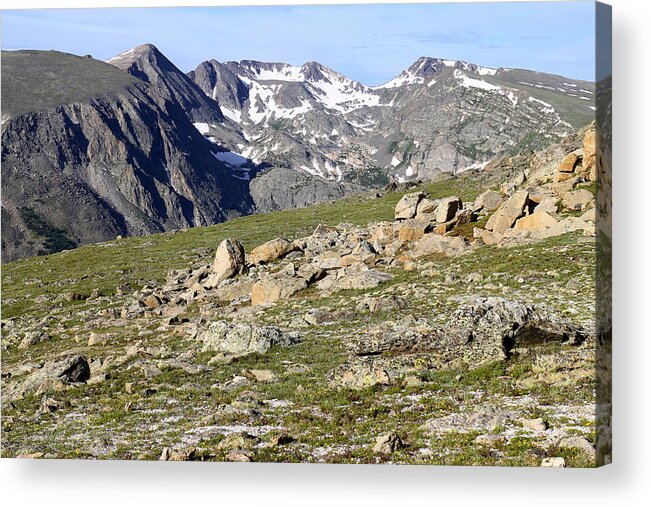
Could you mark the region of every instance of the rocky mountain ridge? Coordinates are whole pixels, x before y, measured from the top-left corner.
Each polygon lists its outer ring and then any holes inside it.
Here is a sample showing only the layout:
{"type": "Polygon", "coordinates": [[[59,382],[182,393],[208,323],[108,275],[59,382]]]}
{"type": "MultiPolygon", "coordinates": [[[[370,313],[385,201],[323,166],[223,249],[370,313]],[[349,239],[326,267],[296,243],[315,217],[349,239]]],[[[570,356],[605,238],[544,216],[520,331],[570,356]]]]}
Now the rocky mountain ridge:
{"type": "Polygon", "coordinates": [[[63,53],[33,51],[3,52],[2,162],[3,166],[3,261],[60,250],[121,235],[143,234],[218,222],[237,215],[306,206],[395,182],[427,180],[446,174],[485,168],[493,158],[548,145],[588,121],[591,85],[554,76],[508,69],[490,69],[463,62],[422,58],[396,78],[381,86],[368,87],[313,61],[299,67],[280,63],[207,61],[188,74],[183,73],[153,45],[147,44],[126,51],[104,63],[63,53]],[[45,86],[35,86],[45,74],[49,77],[45,86]]]}

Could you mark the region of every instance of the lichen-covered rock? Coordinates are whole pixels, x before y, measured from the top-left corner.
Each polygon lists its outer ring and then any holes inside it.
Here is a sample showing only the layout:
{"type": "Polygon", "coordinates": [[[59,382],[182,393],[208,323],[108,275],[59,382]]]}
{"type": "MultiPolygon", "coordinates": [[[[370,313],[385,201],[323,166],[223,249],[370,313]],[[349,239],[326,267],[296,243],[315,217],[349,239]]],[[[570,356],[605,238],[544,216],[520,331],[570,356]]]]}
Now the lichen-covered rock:
{"type": "Polygon", "coordinates": [[[45,363],[41,368],[37,369],[22,379],[8,386],[3,392],[2,401],[3,404],[23,397],[28,394],[44,392],[53,389],[62,389],[66,384],[73,383],[79,383],[86,382],[90,377],[91,372],[89,364],[86,358],[78,355],[45,363]]]}
{"type": "Polygon", "coordinates": [[[205,330],[199,333],[198,337],[203,343],[203,351],[211,351],[237,355],[256,353],[265,353],[275,346],[288,346],[298,342],[298,336],[292,333],[288,334],[273,326],[257,326],[246,323],[231,323],[224,321],[217,321],[211,323],[205,330]]]}

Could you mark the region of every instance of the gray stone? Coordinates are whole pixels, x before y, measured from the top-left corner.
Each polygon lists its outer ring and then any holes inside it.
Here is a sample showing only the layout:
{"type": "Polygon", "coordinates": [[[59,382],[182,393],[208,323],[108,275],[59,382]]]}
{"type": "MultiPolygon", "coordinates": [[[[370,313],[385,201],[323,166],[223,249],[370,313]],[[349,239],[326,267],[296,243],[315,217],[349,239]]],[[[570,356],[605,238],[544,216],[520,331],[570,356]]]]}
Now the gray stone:
{"type": "Polygon", "coordinates": [[[285,334],[275,327],[271,326],[265,326],[261,327],[246,323],[231,323],[224,321],[217,321],[210,324],[207,329],[198,334],[199,339],[204,342],[203,351],[212,351],[238,355],[253,353],[264,353],[276,346],[288,346],[298,342],[298,337],[293,334],[285,334]]]}
{"type": "Polygon", "coordinates": [[[423,192],[415,192],[403,196],[396,205],[394,215],[396,220],[410,219],[416,216],[418,204],[425,195],[423,192]]]}

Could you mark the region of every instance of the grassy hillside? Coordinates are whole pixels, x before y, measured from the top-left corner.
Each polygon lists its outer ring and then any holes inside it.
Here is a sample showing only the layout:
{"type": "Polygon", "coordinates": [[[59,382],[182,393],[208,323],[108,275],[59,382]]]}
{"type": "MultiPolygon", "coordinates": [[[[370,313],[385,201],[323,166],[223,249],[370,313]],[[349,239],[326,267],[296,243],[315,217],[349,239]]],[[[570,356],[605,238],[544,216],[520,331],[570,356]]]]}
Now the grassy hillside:
{"type": "MultiPolygon", "coordinates": [[[[129,283],[138,286],[149,280],[163,280],[168,270],[190,267],[211,262],[218,244],[226,237],[233,237],[241,241],[247,250],[278,236],[293,238],[309,235],[318,224],[336,225],[342,222],[364,225],[372,221],[392,220],[395,206],[404,193],[390,193],[378,198],[358,196],[302,209],[295,209],[242,217],[217,225],[143,237],[132,237],[105,243],[90,245],[46,256],[28,258],[4,265],[2,271],[3,304],[2,315],[6,319],[33,310],[32,301],[37,294],[55,295],[62,292],[60,281],[65,280],[65,290],[87,295],[96,288],[103,294],[112,294],[118,283],[129,283]]],[[[427,184],[424,188],[435,198],[458,194],[463,200],[471,200],[478,194],[481,183],[474,178],[465,177],[427,184]]]]}
{"type": "Polygon", "coordinates": [[[95,59],[82,57],[56,51],[21,50],[23,51],[2,51],[1,56],[2,78],[2,115],[14,116],[26,113],[48,109],[71,103],[86,103],[92,99],[112,93],[120,93],[139,81],[128,74],[110,65],[95,59]]]}

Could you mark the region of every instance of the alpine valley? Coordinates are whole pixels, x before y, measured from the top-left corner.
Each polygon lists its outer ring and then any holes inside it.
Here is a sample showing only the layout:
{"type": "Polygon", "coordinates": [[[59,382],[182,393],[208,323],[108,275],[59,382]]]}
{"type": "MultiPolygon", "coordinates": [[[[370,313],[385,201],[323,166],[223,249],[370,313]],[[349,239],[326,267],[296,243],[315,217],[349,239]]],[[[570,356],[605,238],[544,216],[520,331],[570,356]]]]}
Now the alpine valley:
{"type": "Polygon", "coordinates": [[[366,86],[314,61],[298,66],[245,60],[238,62],[205,61],[188,74],[180,70],[154,46],[146,43],[103,62],[57,51],[2,51],[2,262],[126,236],[148,234],[217,223],[242,215],[307,206],[390,185],[435,179],[468,171],[486,171],[496,159],[540,150],[578,131],[594,118],[594,84],[526,70],[485,68],[471,63],[423,57],[392,80],[380,86],[366,86]]]}

